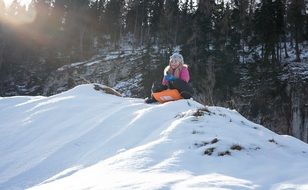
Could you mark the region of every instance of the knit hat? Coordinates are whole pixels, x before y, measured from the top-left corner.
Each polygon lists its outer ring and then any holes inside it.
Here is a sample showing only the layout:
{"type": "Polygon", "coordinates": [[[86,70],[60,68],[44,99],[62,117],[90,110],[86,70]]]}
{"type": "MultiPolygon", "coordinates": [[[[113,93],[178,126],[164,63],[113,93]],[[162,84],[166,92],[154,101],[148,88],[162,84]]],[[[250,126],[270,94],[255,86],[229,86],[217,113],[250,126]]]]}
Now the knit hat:
{"type": "Polygon", "coordinates": [[[177,61],[181,63],[182,64],[184,64],[184,60],[182,55],[179,53],[173,53],[171,57],[170,55],[170,62],[173,61],[177,61]]]}
{"type": "Polygon", "coordinates": [[[184,64],[184,60],[182,55],[178,53],[174,53],[174,55],[173,53],[171,57],[170,55],[169,65],[164,69],[164,75],[170,74],[176,77],[176,78],[180,78],[180,73],[184,66],[185,67],[187,68],[187,65],[184,64]],[[170,65],[171,61],[176,61],[180,63],[177,68],[172,68],[170,65]]]}

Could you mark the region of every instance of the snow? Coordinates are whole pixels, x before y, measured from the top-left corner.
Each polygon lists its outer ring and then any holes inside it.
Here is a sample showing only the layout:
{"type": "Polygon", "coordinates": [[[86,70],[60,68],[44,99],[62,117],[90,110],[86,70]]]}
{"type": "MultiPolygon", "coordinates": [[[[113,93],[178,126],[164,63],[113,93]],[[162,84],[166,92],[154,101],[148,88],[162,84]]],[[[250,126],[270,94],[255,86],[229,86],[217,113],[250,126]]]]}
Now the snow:
{"type": "Polygon", "coordinates": [[[102,61],[97,60],[99,61],[94,61],[86,64],[86,66],[92,66],[92,65],[100,63],[102,61]]]}
{"type": "Polygon", "coordinates": [[[160,104],[145,104],[143,99],[125,98],[115,96],[93,90],[92,85],[80,85],[71,90],[49,97],[18,97],[0,98],[0,189],[29,189],[33,190],[44,189],[265,189],[308,189],[308,178],[305,168],[308,168],[308,145],[301,141],[290,136],[281,136],[261,126],[249,121],[234,110],[218,107],[207,107],[209,111],[202,105],[192,100],[182,100],[160,104]]]}
{"type": "MultiPolygon", "coordinates": [[[[244,46],[244,51],[240,50],[239,53],[240,53],[240,57],[239,59],[241,64],[252,63],[256,62],[254,56],[257,55],[260,59],[262,56],[262,48],[261,46],[254,48],[253,52],[250,46],[244,46]]],[[[290,63],[294,62],[295,59],[296,61],[296,55],[295,48],[289,43],[287,43],[287,53],[289,57],[287,58],[285,58],[284,48],[284,44],[282,42],[280,45],[281,49],[280,49],[283,63],[290,63]]],[[[308,61],[308,43],[305,41],[299,45],[301,53],[300,52],[301,63],[307,63],[308,61]]]]}

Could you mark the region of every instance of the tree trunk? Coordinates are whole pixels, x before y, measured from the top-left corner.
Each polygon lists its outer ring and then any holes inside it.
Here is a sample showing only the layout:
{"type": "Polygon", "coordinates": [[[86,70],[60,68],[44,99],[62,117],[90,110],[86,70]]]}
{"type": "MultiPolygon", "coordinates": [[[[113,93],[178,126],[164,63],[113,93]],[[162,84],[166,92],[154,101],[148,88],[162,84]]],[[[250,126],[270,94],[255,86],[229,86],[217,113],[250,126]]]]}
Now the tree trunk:
{"type": "Polygon", "coordinates": [[[179,19],[179,15],[177,12],[176,19],[176,24],[174,36],[174,46],[178,45],[177,44],[177,40],[178,28],[179,19]]]}
{"type": "Polygon", "coordinates": [[[268,46],[270,45],[266,44],[265,43],[264,52],[264,61],[267,62],[268,62],[269,57],[270,53],[270,50],[268,46]]]}
{"type": "Polygon", "coordinates": [[[280,63],[281,58],[280,49],[280,39],[278,43],[277,44],[277,48],[276,46],[277,50],[276,48],[276,53],[277,57],[276,55],[277,59],[277,63],[280,63]]]}
{"type": "Polygon", "coordinates": [[[146,43],[148,44],[152,43],[151,40],[150,31],[150,27],[148,27],[147,32],[146,40],[147,38],[146,43]]]}
{"type": "MultiPolygon", "coordinates": [[[[141,20],[140,31],[141,41],[141,45],[145,44],[144,43],[144,28],[146,23],[143,23],[143,20],[141,20]]],[[[145,9],[145,4],[143,3],[141,14],[141,18],[143,18],[145,9]]],[[[145,17],[144,19],[146,19],[145,17]]]]}
{"type": "Polygon", "coordinates": [[[245,43],[242,37],[242,33],[241,31],[240,38],[242,40],[239,40],[243,42],[241,43],[240,43],[242,47],[242,63],[245,63],[245,43]]]}
{"type": "Polygon", "coordinates": [[[83,47],[84,43],[85,30],[83,27],[82,30],[80,32],[80,40],[79,44],[80,42],[79,46],[80,50],[79,49],[80,53],[80,58],[83,59],[84,57],[84,45],[83,47]]]}
{"type": "Polygon", "coordinates": [[[291,31],[291,40],[290,44],[291,48],[294,48],[293,39],[293,33],[291,31]]]}
{"type": "Polygon", "coordinates": [[[300,56],[299,41],[298,33],[296,30],[295,35],[295,45],[296,57],[295,62],[301,62],[300,56]]]}
{"type": "Polygon", "coordinates": [[[264,60],[264,45],[262,43],[261,52],[261,59],[264,60]]]}
{"type": "Polygon", "coordinates": [[[205,85],[207,89],[208,99],[208,103],[209,101],[212,106],[216,105],[215,104],[213,99],[214,95],[214,89],[216,81],[215,72],[215,70],[213,62],[213,57],[210,56],[207,61],[206,69],[207,73],[204,86],[205,85]]]}
{"type": "Polygon", "coordinates": [[[271,47],[272,62],[273,63],[277,63],[277,56],[279,55],[276,55],[276,50],[275,45],[274,43],[271,47]]]}
{"type": "Polygon", "coordinates": [[[137,10],[136,13],[135,21],[134,32],[133,37],[134,37],[133,41],[134,39],[133,48],[137,47],[136,46],[137,36],[137,32],[138,20],[138,16],[139,10],[138,12],[139,8],[135,9],[137,10]]]}
{"type": "Polygon", "coordinates": [[[285,54],[285,58],[289,58],[289,56],[287,50],[286,36],[285,33],[283,37],[284,39],[284,48],[285,54]]]}

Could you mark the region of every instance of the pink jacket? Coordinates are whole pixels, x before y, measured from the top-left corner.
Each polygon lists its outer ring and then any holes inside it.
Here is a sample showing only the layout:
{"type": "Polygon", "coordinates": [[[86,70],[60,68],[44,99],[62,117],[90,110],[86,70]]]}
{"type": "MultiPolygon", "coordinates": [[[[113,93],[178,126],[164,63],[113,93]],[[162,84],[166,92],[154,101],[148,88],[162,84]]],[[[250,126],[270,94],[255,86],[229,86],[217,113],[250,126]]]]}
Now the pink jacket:
{"type": "MultiPolygon", "coordinates": [[[[189,72],[187,67],[183,67],[182,71],[181,69],[179,80],[180,79],[188,83],[190,79],[190,77],[189,72]]],[[[168,85],[168,81],[163,78],[162,83],[164,85],[168,85]]]]}

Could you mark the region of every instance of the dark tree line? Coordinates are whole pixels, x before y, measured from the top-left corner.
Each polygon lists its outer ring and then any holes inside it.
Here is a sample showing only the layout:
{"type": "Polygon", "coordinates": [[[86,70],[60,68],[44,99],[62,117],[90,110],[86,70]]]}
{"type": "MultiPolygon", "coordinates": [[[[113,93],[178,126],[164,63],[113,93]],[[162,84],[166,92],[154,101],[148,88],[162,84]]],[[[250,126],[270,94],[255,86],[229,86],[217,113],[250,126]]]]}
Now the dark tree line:
{"type": "Polygon", "coordinates": [[[280,63],[283,57],[288,57],[287,48],[288,43],[293,47],[296,53],[296,61],[300,62],[300,45],[303,41],[308,40],[308,17],[307,12],[308,6],[305,0],[263,0],[259,1],[253,0],[233,0],[227,3],[222,0],[199,0],[197,4],[192,0],[96,0],[33,0],[27,9],[14,0],[10,7],[5,8],[4,1],[0,0],[0,74],[14,72],[16,65],[20,66],[33,64],[37,67],[52,69],[56,68],[62,64],[85,59],[96,53],[102,47],[118,48],[121,40],[126,39],[135,47],[143,45],[165,47],[172,47],[180,45],[185,56],[191,62],[192,68],[198,80],[203,81],[202,74],[209,74],[211,68],[215,70],[215,83],[225,84],[226,90],[236,82],[233,76],[236,71],[237,63],[246,61],[245,57],[251,55],[260,62],[280,63]],[[228,75],[230,80],[224,81],[228,75]]]}

